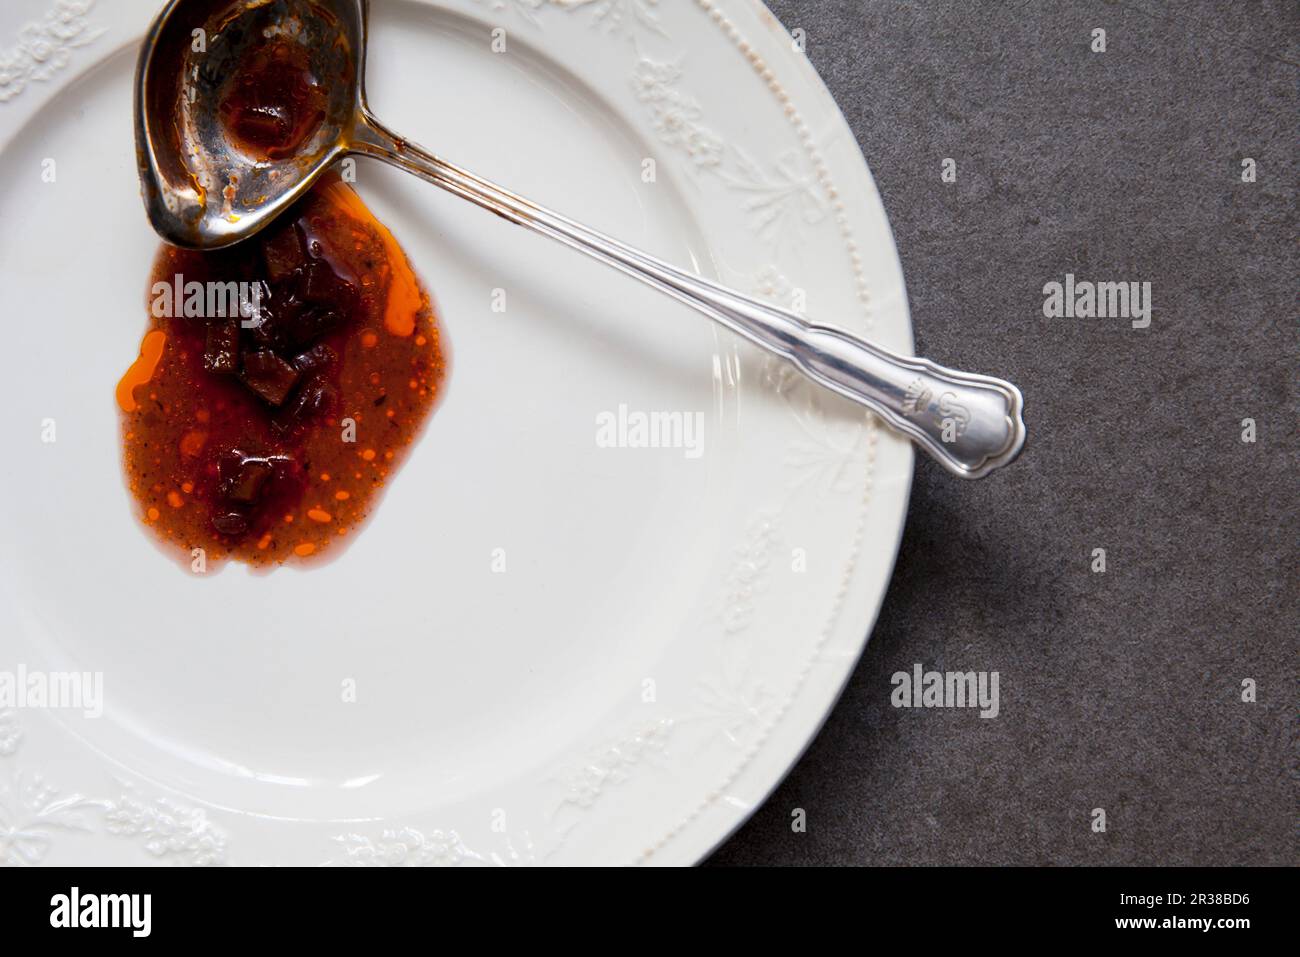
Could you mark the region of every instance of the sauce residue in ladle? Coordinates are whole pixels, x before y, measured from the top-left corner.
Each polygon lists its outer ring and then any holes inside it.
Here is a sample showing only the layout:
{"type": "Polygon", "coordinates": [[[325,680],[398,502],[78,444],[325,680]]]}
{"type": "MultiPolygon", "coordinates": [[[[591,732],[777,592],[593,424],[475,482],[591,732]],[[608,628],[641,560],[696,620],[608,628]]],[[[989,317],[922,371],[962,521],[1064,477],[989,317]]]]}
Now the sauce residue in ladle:
{"type": "Polygon", "coordinates": [[[320,81],[311,71],[309,52],[303,45],[283,37],[271,37],[245,53],[236,71],[225,81],[220,94],[218,111],[224,127],[235,144],[244,151],[269,161],[292,157],[321,125],[325,118],[327,99],[320,81]]]}
{"type": "Polygon", "coordinates": [[[432,305],[401,249],[348,185],[329,173],[295,207],[255,238],[213,253],[162,247],[152,272],[150,324],[138,358],[118,386],[127,481],[145,523],[158,538],[183,550],[186,560],[201,547],[207,564],[231,557],[262,567],[320,555],[352,537],[418,435],[445,383],[447,363],[432,305]]]}

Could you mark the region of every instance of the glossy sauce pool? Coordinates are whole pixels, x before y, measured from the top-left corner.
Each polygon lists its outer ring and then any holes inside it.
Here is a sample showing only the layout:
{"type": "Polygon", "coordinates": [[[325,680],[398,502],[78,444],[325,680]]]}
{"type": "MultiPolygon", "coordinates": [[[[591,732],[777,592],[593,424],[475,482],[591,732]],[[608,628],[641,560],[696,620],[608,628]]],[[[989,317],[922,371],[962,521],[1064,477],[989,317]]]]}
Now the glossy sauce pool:
{"type": "Polygon", "coordinates": [[[349,186],[331,174],[265,232],[226,250],[200,253],[167,246],[160,251],[151,276],[149,325],[139,356],[118,385],[126,479],[144,525],[191,564],[201,555],[205,565],[232,557],[256,566],[311,561],[351,540],[416,439],[445,383],[447,360],[431,302],[397,243],[349,186]]]}

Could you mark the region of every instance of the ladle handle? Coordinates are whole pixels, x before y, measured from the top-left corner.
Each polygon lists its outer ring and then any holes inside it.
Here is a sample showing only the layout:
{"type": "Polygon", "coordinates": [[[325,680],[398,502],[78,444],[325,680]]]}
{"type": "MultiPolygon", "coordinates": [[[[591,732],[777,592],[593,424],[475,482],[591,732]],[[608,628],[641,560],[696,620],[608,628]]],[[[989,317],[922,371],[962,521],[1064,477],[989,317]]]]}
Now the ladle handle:
{"type": "Polygon", "coordinates": [[[454,165],[391,133],[370,115],[364,113],[355,132],[352,151],[385,160],[505,218],[564,243],[650,285],[701,312],[754,343],[789,360],[812,380],[873,410],[892,428],[912,439],[952,473],[963,478],[979,478],[1014,459],[1025,442],[1021,392],[1011,383],[987,376],[951,370],[924,359],[899,356],[835,328],[811,324],[795,314],[744,295],[680,269],[515,194],[454,165]]]}

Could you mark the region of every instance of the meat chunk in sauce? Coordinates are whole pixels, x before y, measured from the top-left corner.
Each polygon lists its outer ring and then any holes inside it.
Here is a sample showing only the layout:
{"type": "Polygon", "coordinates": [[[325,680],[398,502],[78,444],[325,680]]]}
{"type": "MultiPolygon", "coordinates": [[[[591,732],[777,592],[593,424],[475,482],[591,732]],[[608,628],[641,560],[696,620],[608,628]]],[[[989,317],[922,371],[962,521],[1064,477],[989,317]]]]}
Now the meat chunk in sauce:
{"type": "Polygon", "coordinates": [[[205,337],[204,368],[211,372],[226,374],[234,374],[239,370],[240,364],[239,341],[239,320],[234,318],[221,319],[208,322],[205,337]]]}

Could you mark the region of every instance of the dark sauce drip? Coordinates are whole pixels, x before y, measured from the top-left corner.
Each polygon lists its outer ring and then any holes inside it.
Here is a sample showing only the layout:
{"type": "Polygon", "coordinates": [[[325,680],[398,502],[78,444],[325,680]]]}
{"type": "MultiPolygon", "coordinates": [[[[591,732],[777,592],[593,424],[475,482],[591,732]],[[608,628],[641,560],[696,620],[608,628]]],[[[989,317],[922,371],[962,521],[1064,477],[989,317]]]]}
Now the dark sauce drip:
{"type": "Polygon", "coordinates": [[[228,284],[243,283],[246,316],[206,309],[197,317],[178,300],[153,319],[151,334],[164,338],[156,367],[143,375],[129,373],[118,395],[124,409],[125,455],[129,481],[149,523],[161,537],[185,548],[204,547],[210,560],[232,555],[258,565],[314,554],[355,527],[421,427],[438,392],[445,366],[431,309],[401,251],[348,186],[331,176],[268,230],[227,250],[207,253],[163,247],[150,287],[156,305],[163,286],[228,284]]]}

